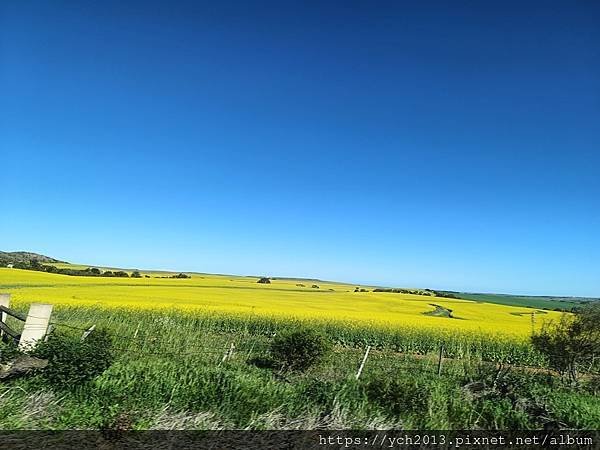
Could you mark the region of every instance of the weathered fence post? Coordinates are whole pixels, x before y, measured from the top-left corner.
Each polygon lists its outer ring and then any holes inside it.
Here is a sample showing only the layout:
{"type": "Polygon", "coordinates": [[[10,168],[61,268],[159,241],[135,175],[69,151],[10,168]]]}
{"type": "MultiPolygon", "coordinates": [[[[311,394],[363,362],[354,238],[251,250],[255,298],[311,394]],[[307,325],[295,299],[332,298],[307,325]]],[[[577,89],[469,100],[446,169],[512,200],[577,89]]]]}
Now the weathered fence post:
{"type": "Polygon", "coordinates": [[[51,304],[32,303],[30,307],[18,345],[19,350],[28,350],[34,347],[37,342],[44,337],[47,331],[53,307],[51,304]]]}
{"type": "Polygon", "coordinates": [[[357,380],[358,380],[363,370],[369,354],[371,348],[370,344],[367,348],[363,358],[361,364],[355,377],[356,379],[357,380]]]}
{"type": "MultiPolygon", "coordinates": [[[[1,295],[0,293],[0,306],[3,306],[7,308],[10,306],[10,299],[11,295],[6,293],[2,293],[1,295]]],[[[1,314],[0,312],[0,322],[5,323],[7,317],[6,313],[2,312],[1,314]]],[[[0,338],[4,335],[4,331],[0,330],[0,338]]]]}
{"type": "Polygon", "coordinates": [[[87,330],[82,334],[81,341],[82,342],[95,330],[96,326],[94,323],[88,330],[87,330]]]}
{"type": "Polygon", "coordinates": [[[437,369],[437,375],[440,376],[441,374],[442,369],[442,365],[444,346],[442,345],[440,346],[439,355],[437,369]]]}
{"type": "Polygon", "coordinates": [[[54,327],[51,323],[48,327],[46,334],[44,338],[44,342],[48,342],[50,336],[54,329],[54,327]]]}
{"type": "Polygon", "coordinates": [[[235,345],[232,342],[229,348],[225,353],[221,362],[222,363],[231,358],[235,349],[235,345]]]}

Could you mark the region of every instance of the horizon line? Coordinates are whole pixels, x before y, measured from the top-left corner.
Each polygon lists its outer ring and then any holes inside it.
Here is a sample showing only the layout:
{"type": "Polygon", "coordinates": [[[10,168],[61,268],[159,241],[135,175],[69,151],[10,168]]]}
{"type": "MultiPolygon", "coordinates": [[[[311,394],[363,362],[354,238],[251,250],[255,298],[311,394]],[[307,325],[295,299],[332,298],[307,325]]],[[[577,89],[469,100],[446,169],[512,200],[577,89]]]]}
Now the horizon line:
{"type": "MultiPolygon", "coordinates": [[[[102,265],[75,263],[49,256],[35,251],[19,250],[11,251],[0,251],[6,253],[31,253],[53,259],[65,264],[112,269],[135,270],[146,272],[185,273],[189,273],[203,275],[229,276],[255,278],[266,277],[273,279],[310,280],[337,284],[354,285],[377,288],[421,289],[425,290],[430,288],[404,286],[395,286],[372,283],[358,283],[343,281],[334,281],[312,276],[256,275],[244,274],[208,272],[193,270],[154,269],[148,268],[145,269],[137,267],[117,267],[109,265],[102,265]]],[[[435,291],[464,294],[527,297],[558,298],[585,299],[600,300],[600,296],[553,295],[549,294],[523,294],[511,292],[475,291],[443,289],[430,289],[435,291]]]]}

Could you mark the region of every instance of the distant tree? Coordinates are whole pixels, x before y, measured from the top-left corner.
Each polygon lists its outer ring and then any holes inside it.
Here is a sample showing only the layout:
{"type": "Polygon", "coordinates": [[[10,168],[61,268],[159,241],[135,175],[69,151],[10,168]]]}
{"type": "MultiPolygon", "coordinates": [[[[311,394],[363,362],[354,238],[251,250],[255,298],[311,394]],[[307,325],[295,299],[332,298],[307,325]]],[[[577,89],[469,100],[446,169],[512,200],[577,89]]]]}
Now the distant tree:
{"type": "Polygon", "coordinates": [[[115,271],[114,274],[115,277],[129,277],[128,273],[123,271],[115,271]]]}
{"type": "Polygon", "coordinates": [[[132,278],[142,278],[142,276],[139,271],[133,271],[131,275],[132,278]]]}
{"type": "Polygon", "coordinates": [[[433,291],[434,295],[435,296],[444,298],[459,299],[461,298],[459,297],[453,293],[449,292],[439,291],[433,291]]]}
{"type": "Polygon", "coordinates": [[[257,282],[257,283],[266,284],[270,284],[271,282],[269,278],[265,277],[261,277],[257,282]]]}
{"type": "Polygon", "coordinates": [[[170,278],[174,278],[181,279],[191,278],[192,277],[184,273],[179,273],[179,274],[171,276],[170,278]]]}
{"type": "Polygon", "coordinates": [[[93,267],[95,268],[89,268],[87,269],[91,274],[96,275],[96,276],[101,274],[101,273],[100,269],[93,267]]]}
{"type": "Polygon", "coordinates": [[[319,289],[320,287],[318,285],[314,284],[310,287],[312,288],[319,289]]]}

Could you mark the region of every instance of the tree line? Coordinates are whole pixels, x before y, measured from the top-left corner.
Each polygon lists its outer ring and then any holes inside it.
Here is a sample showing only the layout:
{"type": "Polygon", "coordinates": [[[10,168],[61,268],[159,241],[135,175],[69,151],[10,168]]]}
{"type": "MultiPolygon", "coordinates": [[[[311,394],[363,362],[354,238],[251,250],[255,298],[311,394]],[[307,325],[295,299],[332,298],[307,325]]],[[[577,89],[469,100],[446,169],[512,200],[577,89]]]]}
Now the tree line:
{"type": "Polygon", "coordinates": [[[143,278],[139,271],[132,272],[131,276],[126,272],[121,270],[113,271],[109,270],[103,271],[94,267],[89,267],[85,269],[61,268],[51,265],[41,264],[38,260],[34,259],[28,262],[13,263],[13,267],[18,269],[31,270],[50,273],[74,276],[111,277],[116,277],[125,278],[129,277],[134,278],[143,278]]]}
{"type": "MultiPolygon", "coordinates": [[[[150,275],[142,275],[138,270],[134,270],[131,274],[122,270],[107,270],[103,271],[95,267],[88,267],[84,269],[64,268],[60,268],[52,265],[42,264],[37,260],[34,259],[28,262],[19,262],[13,264],[13,268],[27,270],[33,270],[43,272],[73,276],[109,277],[126,278],[150,278],[150,275]]],[[[180,273],[168,276],[158,276],[154,278],[163,278],[186,279],[191,278],[191,276],[184,273],[180,273]]]]}
{"type": "Polygon", "coordinates": [[[375,292],[382,292],[397,293],[419,295],[446,298],[459,299],[461,298],[452,293],[427,289],[417,289],[395,288],[377,288],[372,291],[375,292]]]}

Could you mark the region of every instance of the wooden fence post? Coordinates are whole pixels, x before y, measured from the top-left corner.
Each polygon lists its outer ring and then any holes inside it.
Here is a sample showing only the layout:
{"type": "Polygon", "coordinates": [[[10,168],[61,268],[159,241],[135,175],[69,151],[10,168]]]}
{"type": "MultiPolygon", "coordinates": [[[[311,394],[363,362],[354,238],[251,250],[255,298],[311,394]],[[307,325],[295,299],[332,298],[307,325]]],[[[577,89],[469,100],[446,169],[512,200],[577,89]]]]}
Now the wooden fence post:
{"type": "MultiPolygon", "coordinates": [[[[2,293],[1,295],[0,293],[0,306],[3,306],[7,308],[10,307],[10,299],[11,295],[6,293],[2,293]]],[[[5,323],[7,317],[6,313],[2,312],[0,315],[0,322],[5,323]]],[[[4,334],[4,332],[0,330],[0,339],[4,334]]]]}
{"type": "Polygon", "coordinates": [[[54,327],[51,323],[48,327],[47,332],[44,338],[44,342],[48,342],[50,336],[54,329],[54,327]]]}
{"type": "Polygon", "coordinates": [[[29,350],[35,346],[38,341],[44,337],[47,331],[53,307],[51,304],[32,303],[30,307],[21,336],[18,347],[19,350],[29,350]]]}
{"type": "Polygon", "coordinates": [[[437,375],[440,376],[441,374],[442,368],[443,352],[444,348],[442,344],[440,347],[439,354],[439,356],[437,368],[437,375]]]}
{"type": "Polygon", "coordinates": [[[96,326],[95,324],[94,324],[87,330],[82,334],[81,341],[82,342],[95,330],[96,326]]]}
{"type": "Polygon", "coordinates": [[[370,344],[367,348],[363,358],[361,364],[355,377],[356,379],[357,380],[358,380],[363,370],[369,354],[371,348],[370,344]]]}
{"type": "Polygon", "coordinates": [[[225,353],[222,359],[221,363],[223,363],[227,360],[231,358],[235,349],[235,345],[232,342],[229,348],[225,353]]]}

